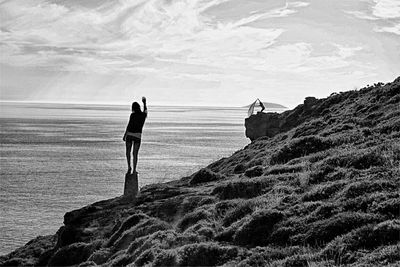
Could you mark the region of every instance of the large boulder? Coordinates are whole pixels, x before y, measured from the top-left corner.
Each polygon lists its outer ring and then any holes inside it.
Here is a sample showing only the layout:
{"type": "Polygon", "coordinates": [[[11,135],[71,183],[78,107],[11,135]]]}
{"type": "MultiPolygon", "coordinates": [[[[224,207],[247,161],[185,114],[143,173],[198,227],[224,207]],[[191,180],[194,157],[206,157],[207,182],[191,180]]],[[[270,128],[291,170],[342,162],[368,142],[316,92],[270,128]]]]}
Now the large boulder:
{"type": "Polygon", "coordinates": [[[246,135],[252,141],[260,137],[266,136],[270,137],[274,136],[280,132],[280,122],[279,113],[268,113],[258,112],[258,113],[249,117],[245,119],[246,135]]]}

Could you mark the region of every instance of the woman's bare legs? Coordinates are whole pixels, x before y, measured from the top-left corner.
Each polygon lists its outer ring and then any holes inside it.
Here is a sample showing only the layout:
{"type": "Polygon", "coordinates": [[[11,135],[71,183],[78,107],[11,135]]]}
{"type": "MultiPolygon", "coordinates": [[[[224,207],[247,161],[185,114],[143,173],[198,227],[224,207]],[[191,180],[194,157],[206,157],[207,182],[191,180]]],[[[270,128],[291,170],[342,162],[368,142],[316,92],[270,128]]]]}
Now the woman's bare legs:
{"type": "Polygon", "coordinates": [[[133,145],[133,171],[135,174],[138,160],[138,153],[140,146],[141,142],[139,141],[140,142],[135,141],[133,145]]]}
{"type": "Polygon", "coordinates": [[[126,155],[128,166],[128,172],[126,173],[130,174],[132,168],[131,167],[131,154],[130,156],[132,147],[132,141],[128,141],[127,139],[126,144],[126,155]]]}

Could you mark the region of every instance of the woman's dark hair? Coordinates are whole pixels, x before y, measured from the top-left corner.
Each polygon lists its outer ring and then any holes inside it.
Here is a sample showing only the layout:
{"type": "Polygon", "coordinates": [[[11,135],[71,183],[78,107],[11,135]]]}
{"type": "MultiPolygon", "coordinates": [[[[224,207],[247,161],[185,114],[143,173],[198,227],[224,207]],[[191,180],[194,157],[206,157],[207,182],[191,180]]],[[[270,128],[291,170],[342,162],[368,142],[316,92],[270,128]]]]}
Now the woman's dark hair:
{"type": "Polygon", "coordinates": [[[140,113],[142,112],[140,106],[140,104],[136,102],[133,102],[132,105],[132,111],[134,111],[136,113],[140,113]]]}

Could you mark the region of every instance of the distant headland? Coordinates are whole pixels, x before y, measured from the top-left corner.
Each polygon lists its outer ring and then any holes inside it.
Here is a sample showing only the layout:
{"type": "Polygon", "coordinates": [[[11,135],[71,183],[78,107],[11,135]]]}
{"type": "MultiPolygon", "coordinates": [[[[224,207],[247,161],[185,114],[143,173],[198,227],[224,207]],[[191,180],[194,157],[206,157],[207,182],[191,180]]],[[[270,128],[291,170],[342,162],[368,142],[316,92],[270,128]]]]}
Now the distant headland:
{"type": "MultiPolygon", "coordinates": [[[[265,107],[265,108],[270,109],[288,109],[287,107],[277,103],[266,102],[262,102],[265,107]]],[[[248,108],[253,104],[249,104],[245,106],[242,107],[244,108],[248,108]]]]}

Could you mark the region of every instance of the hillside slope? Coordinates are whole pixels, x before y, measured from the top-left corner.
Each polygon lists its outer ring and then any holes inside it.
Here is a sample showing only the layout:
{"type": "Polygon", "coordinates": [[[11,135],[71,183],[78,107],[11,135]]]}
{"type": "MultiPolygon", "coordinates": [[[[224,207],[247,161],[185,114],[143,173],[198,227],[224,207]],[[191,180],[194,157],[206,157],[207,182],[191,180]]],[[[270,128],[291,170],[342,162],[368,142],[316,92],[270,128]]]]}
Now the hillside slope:
{"type": "Polygon", "coordinates": [[[173,182],[146,186],[135,201],[119,198],[99,202],[66,214],[63,225],[55,236],[39,237],[18,250],[0,259],[1,265],[71,265],[92,266],[102,264],[106,266],[213,266],[217,265],[232,266],[396,266],[400,265],[399,222],[400,199],[398,190],[400,179],[400,77],[393,82],[385,85],[380,84],[355,91],[349,91],[318,100],[309,107],[300,106],[283,114],[281,119],[286,121],[281,132],[272,138],[264,137],[257,139],[243,149],[214,163],[192,175],[173,182]]]}

